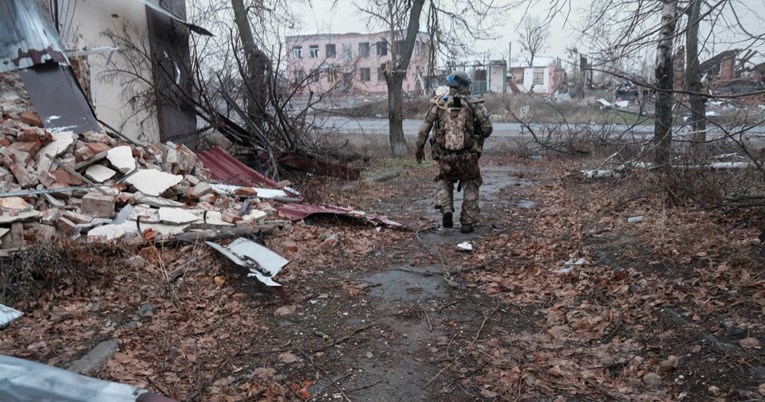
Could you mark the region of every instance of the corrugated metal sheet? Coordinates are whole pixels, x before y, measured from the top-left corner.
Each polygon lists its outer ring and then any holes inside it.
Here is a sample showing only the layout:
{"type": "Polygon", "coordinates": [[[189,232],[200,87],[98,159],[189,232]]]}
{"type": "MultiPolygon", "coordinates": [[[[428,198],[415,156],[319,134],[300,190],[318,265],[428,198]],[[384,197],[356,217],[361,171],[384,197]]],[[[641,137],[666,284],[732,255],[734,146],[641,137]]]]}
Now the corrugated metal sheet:
{"type": "Polygon", "coordinates": [[[51,23],[42,14],[37,1],[21,0],[0,0],[0,72],[6,72],[41,64],[51,60],[64,65],[68,64],[64,51],[64,47],[61,42],[58,34],[51,23]]]}
{"type": "Polygon", "coordinates": [[[238,160],[221,148],[217,146],[209,150],[198,152],[197,155],[204,165],[211,173],[213,178],[227,184],[243,186],[261,186],[271,188],[284,189],[279,184],[261,174],[238,160]]]}
{"type": "Polygon", "coordinates": [[[393,227],[404,227],[401,223],[389,219],[385,216],[381,215],[369,214],[365,212],[339,206],[325,205],[295,204],[286,204],[275,207],[282,216],[292,220],[301,220],[313,215],[333,215],[344,216],[355,219],[365,220],[371,223],[376,224],[381,223],[393,227]]]}

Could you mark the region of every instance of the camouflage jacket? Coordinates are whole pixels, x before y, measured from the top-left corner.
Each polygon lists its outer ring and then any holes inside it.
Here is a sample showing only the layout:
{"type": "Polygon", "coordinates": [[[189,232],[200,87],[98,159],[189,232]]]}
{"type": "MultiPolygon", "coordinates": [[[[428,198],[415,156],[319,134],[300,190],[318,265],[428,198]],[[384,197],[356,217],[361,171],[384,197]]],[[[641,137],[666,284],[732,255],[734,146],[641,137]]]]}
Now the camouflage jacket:
{"type": "MultiPolygon", "coordinates": [[[[470,115],[465,125],[466,133],[473,138],[472,145],[469,151],[475,153],[480,154],[482,151],[484,139],[491,135],[493,128],[486,109],[483,104],[483,100],[468,99],[469,111],[470,115]]],[[[434,138],[438,138],[443,135],[447,122],[447,115],[448,111],[446,107],[449,97],[436,97],[430,100],[431,105],[426,114],[425,119],[418,131],[418,136],[416,145],[418,151],[422,151],[432,129],[434,138]]],[[[438,146],[438,141],[433,141],[431,144],[433,155],[433,159],[437,159],[443,154],[451,151],[445,150],[438,146]]]]}

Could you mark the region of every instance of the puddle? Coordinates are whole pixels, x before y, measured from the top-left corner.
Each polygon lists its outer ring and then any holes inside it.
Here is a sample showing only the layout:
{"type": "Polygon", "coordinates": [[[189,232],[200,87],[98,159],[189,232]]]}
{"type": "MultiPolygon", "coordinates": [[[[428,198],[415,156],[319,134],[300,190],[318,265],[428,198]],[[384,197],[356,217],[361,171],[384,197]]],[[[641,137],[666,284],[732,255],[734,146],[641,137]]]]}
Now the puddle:
{"type": "MultiPolygon", "coordinates": [[[[376,286],[370,288],[369,296],[380,298],[386,301],[413,301],[444,297],[448,295],[448,290],[444,282],[440,277],[432,276],[425,276],[408,272],[394,270],[376,274],[362,279],[376,286]]],[[[424,270],[433,271],[438,270],[434,267],[429,267],[426,269],[420,269],[408,267],[401,267],[410,270],[424,270]]]]}

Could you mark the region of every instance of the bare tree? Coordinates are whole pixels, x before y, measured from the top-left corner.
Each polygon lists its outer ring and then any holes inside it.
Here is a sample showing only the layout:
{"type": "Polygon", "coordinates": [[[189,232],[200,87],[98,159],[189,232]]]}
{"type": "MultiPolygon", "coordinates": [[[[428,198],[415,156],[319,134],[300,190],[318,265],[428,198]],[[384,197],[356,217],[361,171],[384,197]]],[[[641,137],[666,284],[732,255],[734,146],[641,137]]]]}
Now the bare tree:
{"type": "Polygon", "coordinates": [[[529,17],[524,20],[523,30],[520,34],[520,39],[519,41],[523,50],[529,54],[528,62],[529,67],[533,67],[535,57],[548,46],[549,36],[549,24],[536,17],[529,17]]]}
{"type": "Polygon", "coordinates": [[[701,20],[701,0],[689,0],[689,4],[685,12],[687,16],[686,47],[686,57],[687,61],[686,76],[686,89],[689,93],[689,99],[691,114],[692,148],[698,156],[703,156],[704,143],[706,139],[705,104],[705,100],[702,94],[701,75],[699,69],[699,27],[701,20]]]}
{"type": "Polygon", "coordinates": [[[677,10],[677,0],[661,0],[663,4],[661,15],[661,29],[659,34],[655,75],[657,85],[656,108],[656,116],[654,138],[656,145],[655,161],[662,169],[669,170],[671,165],[672,126],[673,122],[672,115],[673,98],[671,92],[673,88],[673,68],[672,51],[678,15],[677,10]]]}

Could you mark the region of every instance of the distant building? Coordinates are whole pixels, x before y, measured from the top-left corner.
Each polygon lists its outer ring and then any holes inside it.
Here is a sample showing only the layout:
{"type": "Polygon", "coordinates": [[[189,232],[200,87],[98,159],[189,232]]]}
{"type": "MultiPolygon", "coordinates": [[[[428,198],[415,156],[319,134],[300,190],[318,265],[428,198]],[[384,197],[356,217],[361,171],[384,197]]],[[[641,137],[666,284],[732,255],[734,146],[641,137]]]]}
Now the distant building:
{"type": "MultiPolygon", "coordinates": [[[[375,33],[354,33],[332,34],[298,35],[286,37],[288,56],[288,74],[291,85],[296,88],[307,81],[308,88],[316,92],[324,92],[330,90],[371,94],[386,94],[387,90],[383,71],[386,67],[386,63],[392,60],[393,54],[402,54],[404,43],[402,35],[392,40],[390,32],[377,32],[375,33]]],[[[412,57],[403,84],[403,90],[408,93],[424,93],[426,85],[424,81],[427,75],[431,42],[428,34],[418,33],[412,57]]]]}
{"type": "Polygon", "coordinates": [[[536,65],[531,67],[525,66],[513,66],[509,68],[509,74],[508,81],[512,80],[511,87],[511,92],[518,92],[551,95],[565,86],[566,74],[565,70],[560,65],[560,59],[548,58],[539,61],[536,65]]]}

